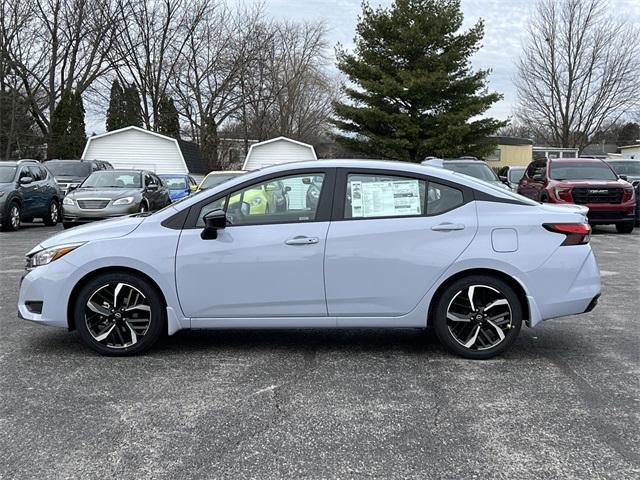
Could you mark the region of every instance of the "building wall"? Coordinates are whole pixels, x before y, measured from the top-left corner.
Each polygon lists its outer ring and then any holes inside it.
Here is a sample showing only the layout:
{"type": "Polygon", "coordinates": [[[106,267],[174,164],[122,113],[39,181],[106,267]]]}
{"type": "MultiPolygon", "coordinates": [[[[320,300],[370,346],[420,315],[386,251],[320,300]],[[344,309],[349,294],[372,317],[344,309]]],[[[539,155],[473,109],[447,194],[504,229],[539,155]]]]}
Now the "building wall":
{"type": "Polygon", "coordinates": [[[497,158],[497,156],[490,156],[487,160],[487,164],[491,167],[497,167],[521,165],[526,166],[532,161],[532,145],[498,145],[497,148],[499,151],[499,160],[493,160],[493,158],[497,158]]]}
{"type": "Polygon", "coordinates": [[[159,173],[188,173],[188,169],[182,159],[178,146],[173,140],[164,138],[148,133],[133,129],[95,138],[90,138],[82,158],[108,161],[116,168],[127,169],[125,168],[145,169],[159,173]]]}
{"type": "Polygon", "coordinates": [[[292,162],[299,161],[316,160],[315,156],[312,150],[308,147],[294,143],[282,139],[269,143],[254,145],[247,156],[244,167],[245,170],[252,170],[262,168],[267,166],[292,162]]]}
{"type": "Polygon", "coordinates": [[[633,159],[640,159],[640,146],[636,147],[624,149],[621,149],[622,158],[633,159]]]}

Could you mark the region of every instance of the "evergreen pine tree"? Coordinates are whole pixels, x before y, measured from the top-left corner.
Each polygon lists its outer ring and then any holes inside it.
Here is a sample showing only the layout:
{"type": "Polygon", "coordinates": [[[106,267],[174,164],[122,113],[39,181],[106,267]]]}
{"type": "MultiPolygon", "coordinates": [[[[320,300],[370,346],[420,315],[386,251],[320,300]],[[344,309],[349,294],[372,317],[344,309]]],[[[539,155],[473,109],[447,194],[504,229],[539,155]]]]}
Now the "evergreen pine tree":
{"type": "Polygon", "coordinates": [[[180,138],[179,121],[178,112],[173,101],[169,96],[163,95],[160,100],[158,109],[159,117],[159,121],[157,127],[158,132],[174,138],[180,138]]]}
{"type": "Polygon", "coordinates": [[[48,150],[48,158],[80,158],[86,142],[85,119],[84,121],[85,112],[82,100],[81,94],[70,92],[64,92],[58,104],[55,109],[51,119],[48,150]]]}
{"type": "Polygon", "coordinates": [[[118,80],[114,79],[112,83],[110,95],[109,105],[106,118],[106,130],[111,131],[119,129],[127,126],[125,117],[126,113],[126,105],[124,96],[124,92],[118,80]]]}
{"type": "Polygon", "coordinates": [[[334,124],[343,134],[337,135],[337,140],[352,149],[372,155],[419,163],[426,156],[455,157],[463,155],[485,156],[496,147],[483,141],[507,123],[490,118],[477,118],[501,98],[500,94],[487,92],[488,70],[473,71],[470,66],[470,56],[478,50],[483,34],[483,24],[481,20],[467,31],[459,32],[463,19],[459,0],[395,0],[391,7],[374,9],[365,3],[357,26],[354,52],[349,52],[339,47],[337,51],[338,68],[345,73],[352,85],[344,90],[349,102],[336,102],[334,124]]]}
{"type": "Polygon", "coordinates": [[[124,88],[123,94],[124,100],[124,107],[123,105],[124,112],[123,117],[125,122],[125,126],[132,126],[143,127],[143,115],[140,98],[137,87],[132,84],[124,88]]]}

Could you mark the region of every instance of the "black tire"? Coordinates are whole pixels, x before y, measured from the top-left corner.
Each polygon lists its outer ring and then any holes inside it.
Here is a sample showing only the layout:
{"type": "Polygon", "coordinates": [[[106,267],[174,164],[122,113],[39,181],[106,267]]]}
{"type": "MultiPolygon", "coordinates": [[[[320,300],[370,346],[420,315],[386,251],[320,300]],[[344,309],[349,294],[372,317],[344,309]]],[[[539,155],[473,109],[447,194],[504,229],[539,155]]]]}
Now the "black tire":
{"type": "Polygon", "coordinates": [[[139,209],[139,213],[144,213],[149,211],[149,207],[148,206],[145,202],[141,202],[139,209]]]}
{"type": "MultiPolygon", "coordinates": [[[[80,290],[74,308],[75,324],[81,339],[88,347],[105,356],[129,356],[139,354],[151,348],[161,336],[166,324],[166,314],[161,295],[157,288],[142,277],[125,272],[113,272],[100,275],[87,282],[80,290]],[[132,290],[141,294],[144,307],[148,309],[148,314],[141,310],[134,313],[125,309],[124,303],[131,300],[132,296],[126,293],[132,290]],[[111,290],[116,291],[118,284],[123,285],[116,296],[115,308],[103,300],[110,297],[111,290]],[[142,330],[134,339],[132,326],[142,330]],[[102,340],[97,340],[106,332],[113,332],[102,340]],[[94,300],[92,310],[87,306],[90,299],[94,300]],[[98,300],[103,302],[97,307],[100,311],[93,310],[98,300]],[[103,312],[111,315],[108,317],[99,314],[103,312]],[[119,311],[121,316],[117,317],[119,311]]],[[[139,297],[134,297],[135,302],[139,302],[139,297]]]]}
{"type": "Polygon", "coordinates": [[[633,233],[631,232],[634,230],[635,222],[634,221],[630,222],[618,223],[615,225],[618,233],[625,234],[633,233]]]}
{"type": "Polygon", "coordinates": [[[64,229],[68,229],[74,227],[74,224],[70,222],[63,222],[63,227],[64,229]]]}
{"type": "Polygon", "coordinates": [[[60,219],[60,211],[59,204],[54,197],[49,204],[47,213],[43,217],[43,221],[46,226],[56,226],[60,219]]]}
{"type": "Polygon", "coordinates": [[[540,202],[543,203],[548,203],[548,197],[546,195],[542,195],[540,198],[540,202]]]}
{"type": "MultiPolygon", "coordinates": [[[[489,359],[504,352],[516,339],[521,329],[523,317],[520,301],[514,290],[505,282],[495,277],[480,275],[473,275],[456,281],[447,287],[440,297],[433,313],[433,324],[436,335],[445,348],[456,354],[469,359],[489,359]],[[460,295],[470,291],[471,286],[475,286],[474,295],[495,295],[495,298],[503,298],[509,303],[505,306],[501,305],[510,316],[504,316],[502,320],[504,327],[487,325],[486,320],[468,320],[451,322],[447,319],[449,308],[455,298],[457,302],[460,295]],[[455,325],[454,330],[460,325],[461,330],[459,334],[464,334],[464,329],[469,329],[469,335],[463,335],[470,341],[475,338],[474,343],[469,347],[465,347],[454,335],[448,323],[455,325]],[[478,345],[479,340],[485,343],[484,339],[487,335],[495,338],[496,343],[486,342],[486,345],[478,345]],[[502,332],[503,337],[502,341],[495,332],[499,328],[502,332]],[[479,325],[478,331],[483,336],[473,334],[479,325]]],[[[476,312],[486,316],[483,312],[483,307],[476,305],[476,312]]],[[[481,304],[482,297],[477,300],[481,304]]],[[[493,319],[497,325],[498,320],[493,319]]]]}
{"type": "Polygon", "coordinates": [[[14,200],[7,204],[4,218],[5,218],[2,224],[2,231],[16,231],[20,229],[22,210],[20,204],[14,200]]]}

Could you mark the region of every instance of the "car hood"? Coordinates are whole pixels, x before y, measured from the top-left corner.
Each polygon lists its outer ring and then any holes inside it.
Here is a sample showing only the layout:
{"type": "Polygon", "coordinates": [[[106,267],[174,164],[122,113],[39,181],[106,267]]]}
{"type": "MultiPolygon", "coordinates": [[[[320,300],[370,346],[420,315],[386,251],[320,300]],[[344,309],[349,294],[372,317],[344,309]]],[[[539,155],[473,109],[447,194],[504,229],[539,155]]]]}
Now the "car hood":
{"type": "Polygon", "coordinates": [[[113,188],[81,188],[73,191],[68,196],[73,199],[81,199],[102,198],[111,200],[131,196],[137,196],[141,195],[141,189],[113,188]]]}
{"type": "Polygon", "coordinates": [[[78,226],[60,233],[48,238],[32,251],[42,248],[46,248],[60,244],[101,240],[123,237],[135,230],[144,220],[146,216],[135,214],[134,215],[99,221],[84,225],[78,226]]]}
{"type": "Polygon", "coordinates": [[[557,186],[576,187],[593,187],[600,188],[604,187],[608,188],[617,187],[622,187],[627,186],[627,182],[618,180],[557,180],[557,186]]]}

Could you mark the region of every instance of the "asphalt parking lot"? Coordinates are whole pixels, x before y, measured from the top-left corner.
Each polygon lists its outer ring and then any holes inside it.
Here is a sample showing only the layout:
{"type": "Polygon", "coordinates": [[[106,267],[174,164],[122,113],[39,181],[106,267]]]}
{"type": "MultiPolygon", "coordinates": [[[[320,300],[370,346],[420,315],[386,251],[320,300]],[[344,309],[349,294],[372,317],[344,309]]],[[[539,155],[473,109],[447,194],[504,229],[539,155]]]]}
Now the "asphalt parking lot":
{"type": "Polygon", "coordinates": [[[181,332],[164,340],[146,356],[118,359],[100,357],[81,345],[75,333],[38,326],[16,318],[16,306],[26,250],[59,229],[28,225],[18,233],[0,233],[0,479],[55,478],[373,478],[506,479],[594,478],[635,479],[640,477],[640,233],[617,235],[609,226],[597,229],[592,241],[602,273],[604,289],[599,306],[589,314],[550,321],[535,329],[523,328],[519,339],[507,355],[479,363],[447,354],[432,336],[416,330],[276,331],[181,332]]]}

